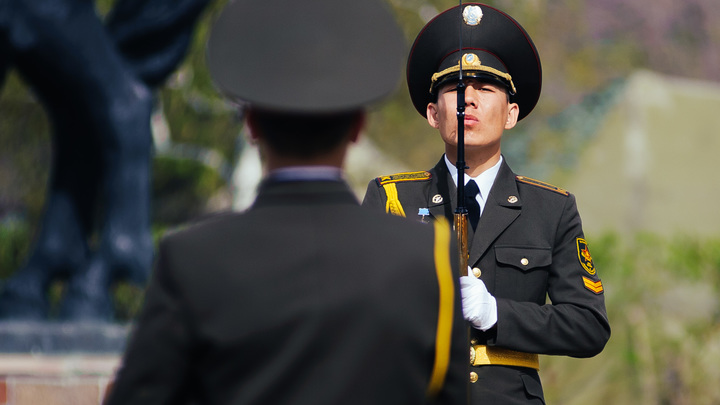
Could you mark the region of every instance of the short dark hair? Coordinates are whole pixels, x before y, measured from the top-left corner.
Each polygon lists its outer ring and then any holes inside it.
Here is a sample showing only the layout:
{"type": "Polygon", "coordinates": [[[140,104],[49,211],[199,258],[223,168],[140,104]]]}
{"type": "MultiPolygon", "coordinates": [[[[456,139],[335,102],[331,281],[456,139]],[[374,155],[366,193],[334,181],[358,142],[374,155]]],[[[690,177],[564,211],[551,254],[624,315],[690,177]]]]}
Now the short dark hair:
{"type": "Polygon", "coordinates": [[[250,111],[252,122],[260,132],[262,137],[273,150],[280,155],[290,157],[314,157],[330,151],[337,147],[349,134],[351,129],[361,117],[363,110],[355,110],[347,112],[327,114],[310,114],[279,112],[253,109],[250,111]]]}

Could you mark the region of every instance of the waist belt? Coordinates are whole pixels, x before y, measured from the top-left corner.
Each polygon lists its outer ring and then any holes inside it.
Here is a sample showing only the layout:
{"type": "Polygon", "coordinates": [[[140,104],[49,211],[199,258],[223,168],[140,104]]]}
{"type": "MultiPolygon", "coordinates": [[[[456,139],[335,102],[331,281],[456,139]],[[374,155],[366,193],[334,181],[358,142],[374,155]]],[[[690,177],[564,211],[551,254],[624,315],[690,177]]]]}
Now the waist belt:
{"type": "Polygon", "coordinates": [[[474,366],[487,365],[499,365],[525,367],[539,370],[539,358],[538,354],[520,352],[498,347],[482,345],[472,345],[470,352],[470,364],[474,366]]]}

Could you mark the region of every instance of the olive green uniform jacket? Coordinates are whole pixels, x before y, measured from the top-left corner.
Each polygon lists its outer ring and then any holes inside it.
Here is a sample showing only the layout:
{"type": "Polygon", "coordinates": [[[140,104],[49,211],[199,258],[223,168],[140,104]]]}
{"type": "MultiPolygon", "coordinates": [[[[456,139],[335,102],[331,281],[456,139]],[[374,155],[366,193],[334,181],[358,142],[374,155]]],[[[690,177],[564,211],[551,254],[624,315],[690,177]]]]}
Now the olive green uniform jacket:
{"type": "Polygon", "coordinates": [[[247,212],[222,214],[165,237],[160,246],[159,257],[142,310],[107,405],[182,404],[191,398],[204,405],[267,404],[424,404],[428,390],[436,393],[439,404],[464,404],[466,400],[467,334],[462,316],[455,258],[450,254],[454,241],[449,225],[418,224],[363,209],[345,182],[339,181],[266,181],[261,185],[256,202],[247,212]]]}
{"type": "MultiPolygon", "coordinates": [[[[475,232],[469,227],[469,266],[480,269],[481,278],[497,301],[498,320],[496,326],[487,332],[471,329],[472,342],[528,353],[589,357],[601,352],[610,336],[610,328],[605,307],[603,285],[589,255],[574,195],[545,183],[515,175],[503,159],[475,232]]],[[[418,209],[427,208],[432,218],[452,218],[456,207],[456,189],[443,157],[430,171],[379,177],[369,183],[362,205],[378,210],[386,210],[388,193],[395,194],[407,218],[420,219],[418,209]],[[389,190],[384,184],[395,184],[395,190],[389,190]]],[[[471,368],[478,376],[477,381],[471,384],[471,404],[543,403],[542,387],[536,370],[523,367],[490,365],[471,368]]]]}

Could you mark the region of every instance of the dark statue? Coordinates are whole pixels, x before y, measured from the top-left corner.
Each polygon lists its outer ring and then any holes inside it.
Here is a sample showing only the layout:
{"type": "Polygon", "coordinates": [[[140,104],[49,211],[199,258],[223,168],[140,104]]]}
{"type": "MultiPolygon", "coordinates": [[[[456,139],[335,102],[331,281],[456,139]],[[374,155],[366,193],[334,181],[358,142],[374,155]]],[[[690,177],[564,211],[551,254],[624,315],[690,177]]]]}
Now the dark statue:
{"type": "Polygon", "coordinates": [[[23,266],[4,282],[0,296],[0,319],[44,320],[49,316],[48,290],[53,280],[64,279],[66,283],[58,317],[63,320],[110,320],[114,314],[110,287],[118,280],[127,280],[141,285],[146,282],[152,265],[153,245],[150,230],[151,133],[150,120],[153,104],[153,93],[184,59],[197,18],[210,0],[117,0],[109,14],[103,19],[97,14],[93,0],[0,0],[0,85],[8,68],[15,68],[43,105],[52,124],[53,156],[45,209],[32,249],[23,266]]]}

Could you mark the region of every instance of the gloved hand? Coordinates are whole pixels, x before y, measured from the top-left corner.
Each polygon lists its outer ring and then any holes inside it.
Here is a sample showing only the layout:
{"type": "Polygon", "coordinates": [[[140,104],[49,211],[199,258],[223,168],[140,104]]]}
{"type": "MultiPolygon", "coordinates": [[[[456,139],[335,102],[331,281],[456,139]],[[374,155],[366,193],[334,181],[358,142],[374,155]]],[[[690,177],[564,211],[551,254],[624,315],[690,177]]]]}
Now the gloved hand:
{"type": "Polygon", "coordinates": [[[464,276],[460,277],[462,303],[464,318],[471,323],[474,328],[486,331],[496,324],[497,320],[497,305],[496,300],[488,291],[483,281],[472,276],[464,276]]]}

